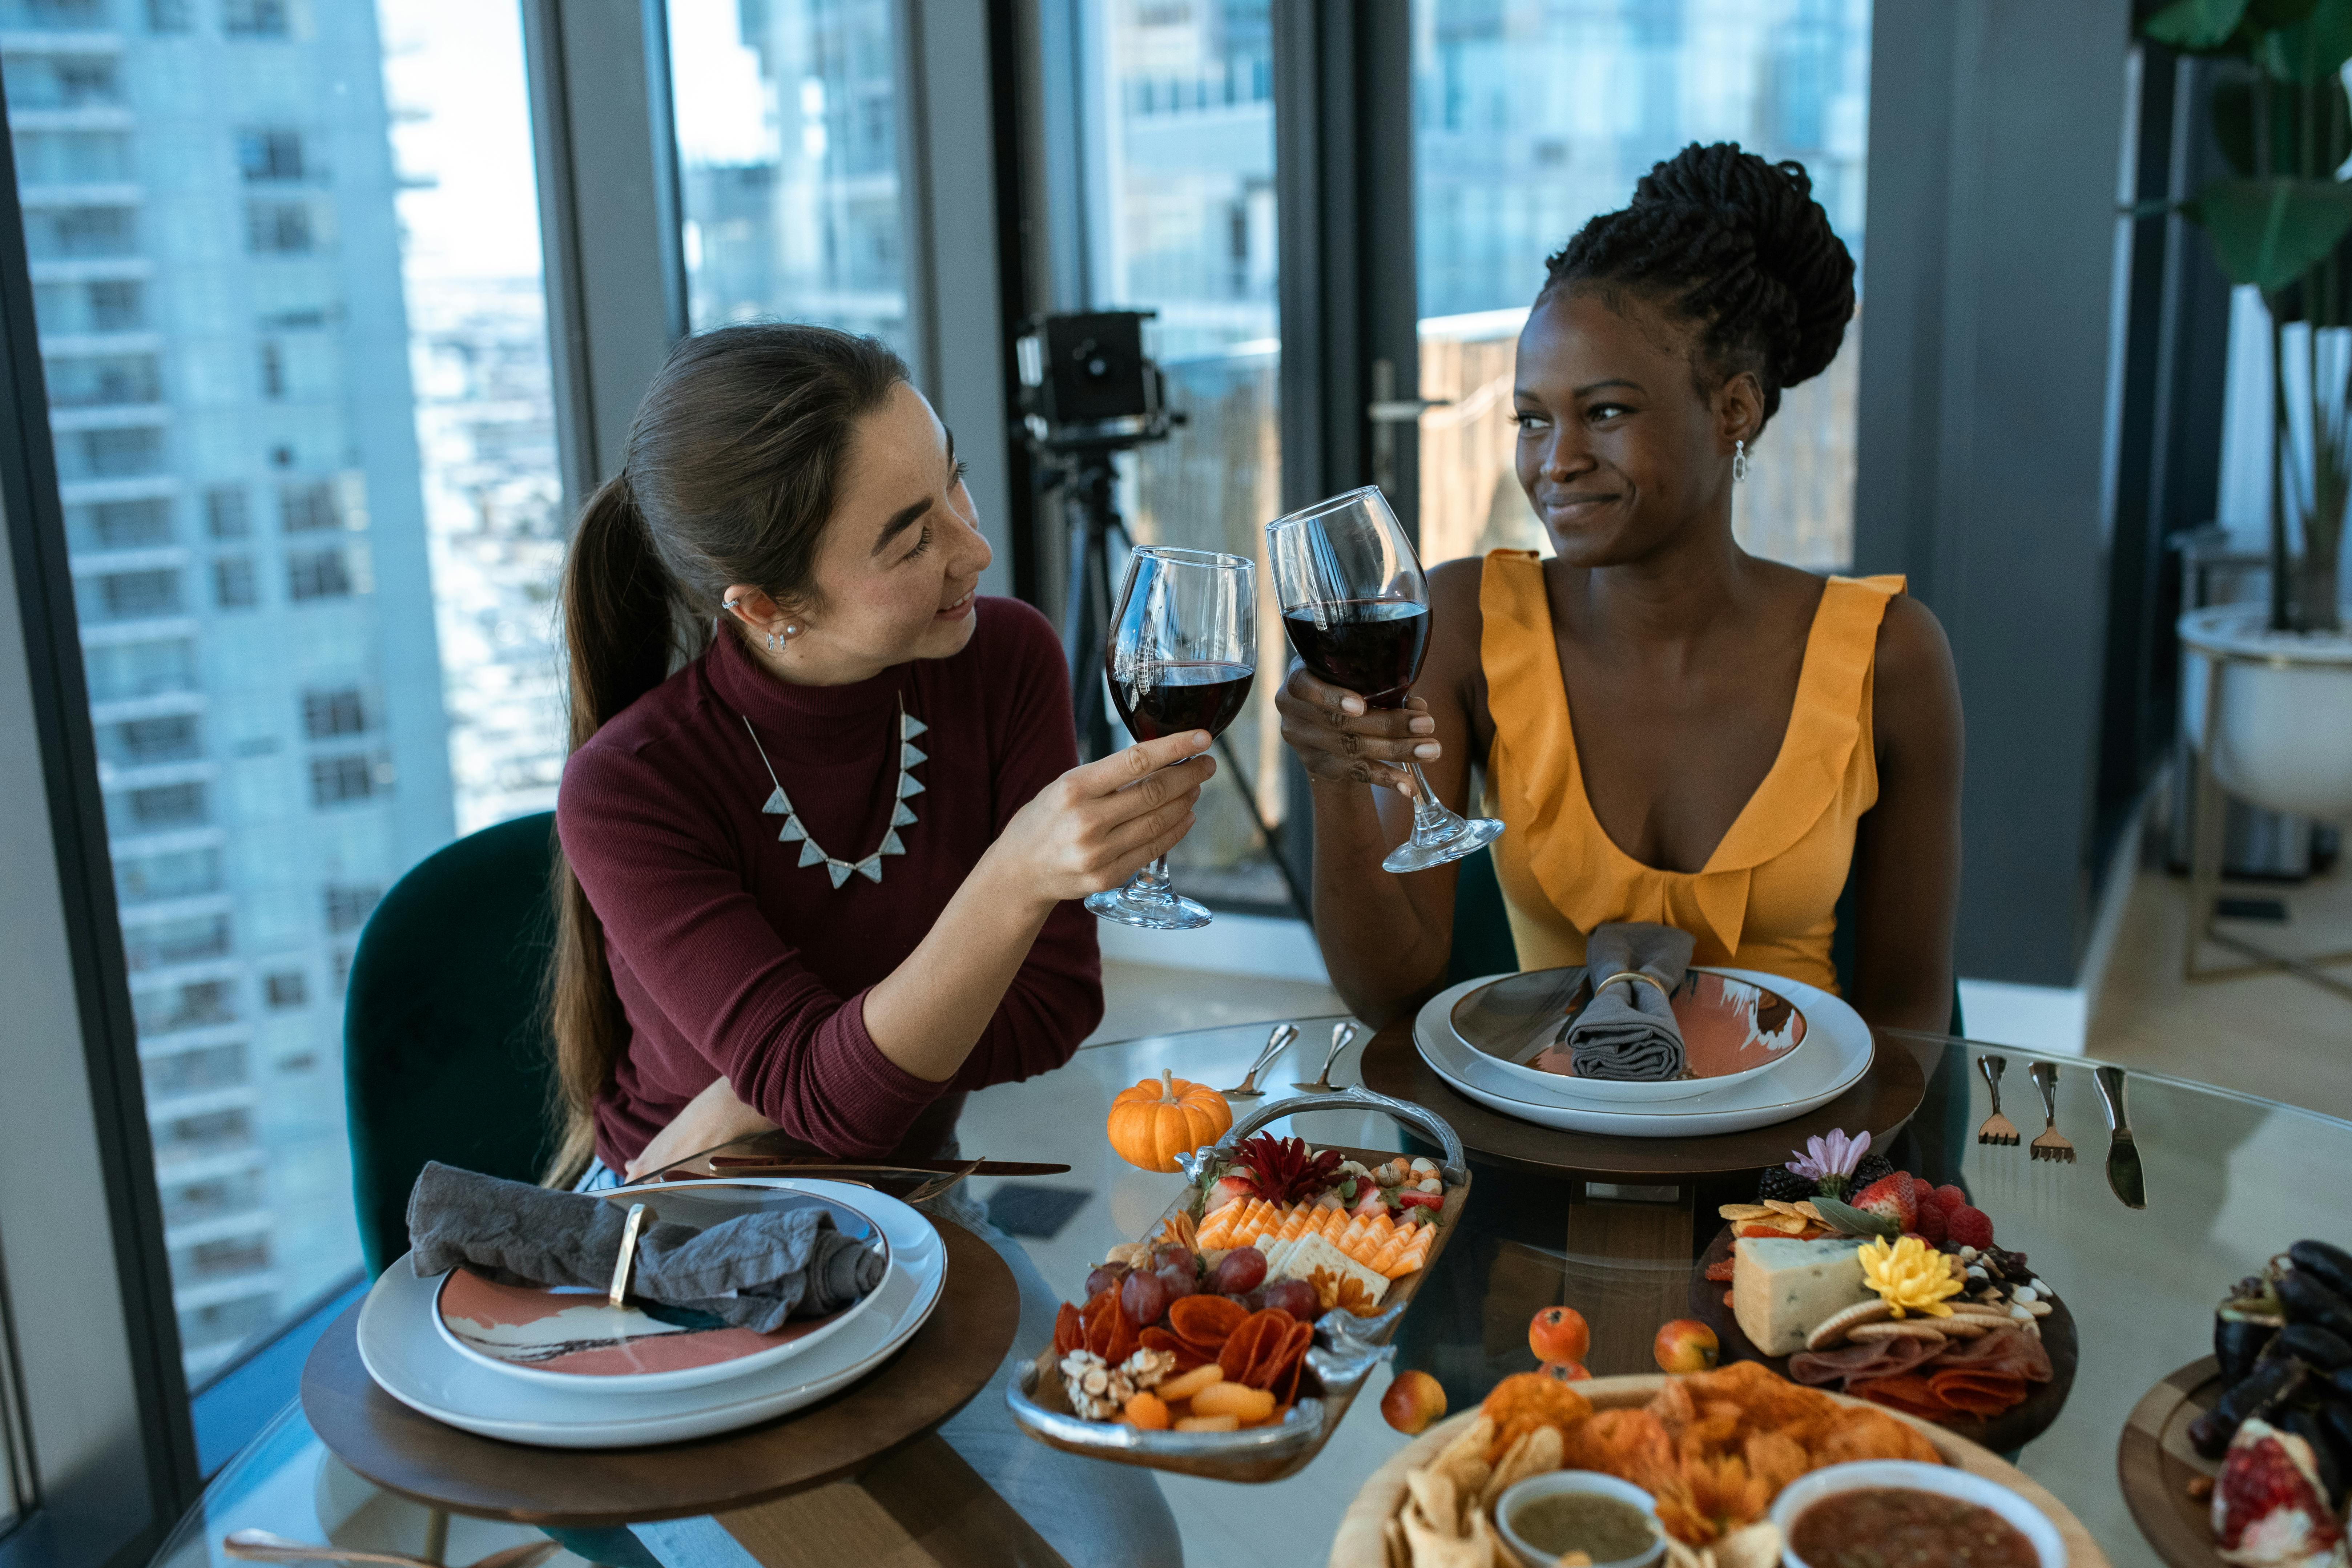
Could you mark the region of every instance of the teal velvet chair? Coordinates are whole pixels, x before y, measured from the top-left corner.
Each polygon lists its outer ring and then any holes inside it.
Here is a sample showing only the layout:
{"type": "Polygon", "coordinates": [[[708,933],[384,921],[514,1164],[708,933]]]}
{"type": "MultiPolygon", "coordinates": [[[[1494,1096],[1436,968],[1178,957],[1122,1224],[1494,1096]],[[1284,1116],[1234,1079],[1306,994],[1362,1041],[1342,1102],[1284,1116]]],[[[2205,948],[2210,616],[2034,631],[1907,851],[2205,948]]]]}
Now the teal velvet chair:
{"type": "Polygon", "coordinates": [[[406,1204],[416,1175],[430,1160],[522,1181],[536,1181],[553,1149],[549,1110],[552,1062],[543,1014],[543,984],[555,930],[550,888],[554,847],[552,814],[539,812],[459,838],[411,868],[380,901],[362,933],[348,978],[344,1025],[346,1100],[358,1229],[371,1276],[407,1251],[406,1204]]]}

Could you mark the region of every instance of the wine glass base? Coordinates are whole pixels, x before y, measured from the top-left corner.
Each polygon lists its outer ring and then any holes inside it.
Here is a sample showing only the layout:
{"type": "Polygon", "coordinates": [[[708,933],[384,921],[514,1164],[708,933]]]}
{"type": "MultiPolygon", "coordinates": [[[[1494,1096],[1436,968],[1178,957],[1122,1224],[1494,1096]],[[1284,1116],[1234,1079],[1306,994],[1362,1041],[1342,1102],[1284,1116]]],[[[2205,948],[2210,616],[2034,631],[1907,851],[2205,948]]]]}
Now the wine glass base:
{"type": "Polygon", "coordinates": [[[1500,838],[1506,825],[1493,818],[1460,819],[1449,828],[1425,836],[1418,833],[1383,859],[1382,868],[1392,873],[1405,873],[1431,868],[1465,857],[1500,838]]]}
{"type": "Polygon", "coordinates": [[[1170,892],[1151,893],[1127,885],[1118,889],[1096,893],[1084,900],[1084,907],[1099,917],[1147,930],[1179,931],[1197,929],[1212,924],[1213,913],[1203,906],[1189,899],[1170,892]]]}

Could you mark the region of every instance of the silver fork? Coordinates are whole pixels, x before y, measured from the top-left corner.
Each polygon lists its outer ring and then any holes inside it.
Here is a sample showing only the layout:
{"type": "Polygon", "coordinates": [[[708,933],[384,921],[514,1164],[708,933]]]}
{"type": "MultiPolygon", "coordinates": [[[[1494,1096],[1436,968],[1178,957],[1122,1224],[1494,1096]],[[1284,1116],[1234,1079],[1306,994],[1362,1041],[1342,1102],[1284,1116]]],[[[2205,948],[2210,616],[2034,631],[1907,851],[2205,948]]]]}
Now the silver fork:
{"type": "Polygon", "coordinates": [[[1255,1087],[1255,1078],[1297,1038],[1298,1031],[1296,1026],[1286,1022],[1276,1026],[1266,1044],[1238,1086],[1220,1091],[1227,1100],[1262,1098],[1265,1092],[1255,1087]]]}
{"type": "Polygon", "coordinates": [[[1332,1093],[1338,1091],[1330,1080],[1330,1074],[1338,1058],[1356,1037],[1358,1030],[1353,1022],[1344,1022],[1334,1026],[1329,1051],[1323,1064],[1319,1078],[1313,1082],[1295,1081],[1294,1087],[1302,1090],[1317,1093],[1332,1093]]]}
{"type": "Polygon", "coordinates": [[[2030,1154],[2033,1160],[2074,1163],[2076,1155],[2072,1142],[2057,1131],[2054,1125],[2054,1100],[2058,1068],[2053,1063],[2037,1062],[2031,1065],[2029,1070],[2045,1106],[2046,1130],[2031,1142],[2030,1154]]]}
{"type": "Polygon", "coordinates": [[[1991,1100],[1992,1112],[1980,1128],[1978,1136],[1979,1143],[2013,1146],[2021,1142],[2021,1135],[2015,1125],[2000,1111],[2000,1082],[2006,1065],[2006,1058],[1998,1055],[1987,1054],[1978,1057],[1977,1065],[1988,1086],[1991,1100]]]}

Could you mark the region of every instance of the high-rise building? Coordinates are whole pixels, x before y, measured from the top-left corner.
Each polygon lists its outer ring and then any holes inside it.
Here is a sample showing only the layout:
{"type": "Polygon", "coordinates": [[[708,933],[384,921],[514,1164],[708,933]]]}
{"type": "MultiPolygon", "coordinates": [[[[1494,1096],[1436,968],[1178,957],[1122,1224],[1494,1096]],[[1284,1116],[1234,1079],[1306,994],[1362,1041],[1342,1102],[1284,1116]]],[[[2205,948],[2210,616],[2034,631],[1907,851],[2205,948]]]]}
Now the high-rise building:
{"type": "Polygon", "coordinates": [[[0,43],[90,698],[182,1337],[191,1376],[356,1264],[341,1075],[341,990],[360,927],[389,882],[453,829],[376,20],[373,6],[250,0],[4,0],[0,43]]]}

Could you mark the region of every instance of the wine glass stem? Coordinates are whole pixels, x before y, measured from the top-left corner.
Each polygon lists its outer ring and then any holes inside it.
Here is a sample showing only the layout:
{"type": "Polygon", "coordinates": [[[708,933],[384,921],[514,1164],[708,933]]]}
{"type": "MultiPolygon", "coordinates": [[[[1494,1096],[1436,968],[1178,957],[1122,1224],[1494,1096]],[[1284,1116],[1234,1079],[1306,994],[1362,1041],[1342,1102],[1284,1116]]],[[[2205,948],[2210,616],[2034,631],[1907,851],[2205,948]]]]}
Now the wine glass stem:
{"type": "Polygon", "coordinates": [[[1459,818],[1437,798],[1418,762],[1410,762],[1407,766],[1416,786],[1413,797],[1416,832],[1426,831],[1429,827],[1451,824],[1459,818]]]}
{"type": "Polygon", "coordinates": [[[1171,882],[1167,870],[1166,858],[1161,855],[1133,874],[1129,886],[1131,890],[1149,895],[1165,897],[1171,893],[1171,882]]]}

